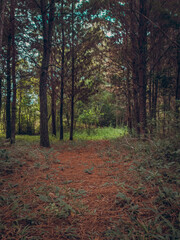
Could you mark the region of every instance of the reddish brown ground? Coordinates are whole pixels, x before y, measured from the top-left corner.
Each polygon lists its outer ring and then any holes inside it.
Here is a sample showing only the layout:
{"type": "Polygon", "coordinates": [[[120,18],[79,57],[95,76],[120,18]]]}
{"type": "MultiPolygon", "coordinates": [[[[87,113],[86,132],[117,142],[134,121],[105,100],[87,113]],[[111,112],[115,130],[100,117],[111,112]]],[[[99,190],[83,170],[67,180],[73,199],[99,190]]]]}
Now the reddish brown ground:
{"type": "MultiPolygon", "coordinates": [[[[4,239],[79,239],[86,240],[90,239],[97,240],[104,239],[104,232],[111,228],[121,219],[128,224],[130,220],[127,208],[128,206],[122,202],[117,202],[116,196],[118,192],[124,193],[133,200],[133,204],[143,205],[145,201],[150,203],[154,196],[152,188],[145,190],[146,196],[134,195],[129,187],[139,188],[138,176],[133,173],[130,169],[135,159],[131,160],[127,160],[128,152],[121,147],[118,161],[113,161],[113,157],[108,157],[107,154],[100,156],[103,152],[108,152],[109,146],[109,141],[100,141],[96,142],[88,142],[87,146],[82,146],[71,148],[67,145],[63,145],[59,148],[55,147],[53,152],[49,154],[48,158],[46,159],[42,149],[30,147],[29,152],[24,158],[26,164],[15,172],[3,177],[8,181],[3,184],[2,193],[8,195],[9,183],[18,185],[13,188],[14,195],[18,196],[18,201],[31,206],[29,212],[31,218],[35,217],[35,221],[39,219],[36,223],[31,222],[27,223],[28,216],[23,216],[22,208],[19,218],[23,218],[21,219],[15,229],[13,224],[15,219],[11,206],[8,204],[0,208],[3,212],[3,221],[9,227],[4,230],[4,239]],[[47,211],[47,204],[39,199],[40,186],[47,187],[47,195],[51,198],[53,203],[57,196],[52,186],[60,187],[60,193],[65,196],[64,201],[71,205],[73,209],[67,218],[62,219],[47,211]],[[29,226],[27,231],[26,238],[21,238],[23,226],[29,226]],[[68,227],[73,227],[76,232],[76,237],[72,238],[72,234],[68,227]],[[79,197],[74,194],[80,192],[79,197]],[[37,163],[41,164],[37,167],[37,163]],[[29,236],[37,236],[32,238],[29,236]]],[[[146,212],[139,212],[140,220],[144,215],[149,216],[146,212]]],[[[15,214],[18,215],[18,209],[15,214]]]]}

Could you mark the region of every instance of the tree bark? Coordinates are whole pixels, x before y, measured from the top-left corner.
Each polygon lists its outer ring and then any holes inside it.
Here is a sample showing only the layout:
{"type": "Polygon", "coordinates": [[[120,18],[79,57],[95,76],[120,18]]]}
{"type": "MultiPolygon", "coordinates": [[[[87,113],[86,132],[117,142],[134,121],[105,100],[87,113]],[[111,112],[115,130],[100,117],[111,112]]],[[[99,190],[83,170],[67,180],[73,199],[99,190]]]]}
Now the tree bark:
{"type": "Polygon", "coordinates": [[[1,55],[2,43],[3,35],[4,21],[5,7],[5,0],[0,0],[0,53],[1,55]]]}
{"type": "Polygon", "coordinates": [[[130,132],[132,132],[132,119],[131,104],[131,96],[130,81],[130,76],[129,67],[127,70],[127,101],[128,105],[127,103],[128,107],[127,106],[128,110],[128,127],[130,132]]]}
{"type": "Polygon", "coordinates": [[[47,101],[47,84],[48,72],[49,64],[51,49],[52,40],[53,28],[54,19],[55,5],[55,1],[51,0],[49,14],[47,13],[47,9],[46,0],[42,0],[40,1],[41,7],[41,12],[43,27],[43,54],[41,68],[39,91],[40,93],[40,145],[44,147],[49,147],[50,145],[49,141],[48,126],[48,120],[47,101]]]}
{"type": "MultiPolygon", "coordinates": [[[[51,97],[51,108],[52,124],[52,135],[56,136],[56,85],[54,81],[53,68],[53,58],[51,54],[51,57],[51,83],[52,88],[51,97]]],[[[49,116],[48,121],[50,117],[51,116],[49,116]]]]}
{"type": "Polygon", "coordinates": [[[138,65],[137,61],[138,57],[138,50],[137,35],[136,31],[137,32],[135,23],[134,18],[135,20],[134,10],[135,6],[133,5],[135,4],[133,0],[131,0],[130,3],[130,9],[131,13],[130,18],[131,19],[130,32],[131,43],[132,51],[132,64],[131,62],[132,67],[132,71],[133,89],[133,96],[134,104],[135,128],[138,135],[140,134],[139,119],[139,82],[138,69],[138,65]]]}
{"type": "Polygon", "coordinates": [[[72,0],[72,81],[71,98],[71,119],[70,136],[70,140],[73,140],[73,136],[74,124],[74,82],[75,78],[74,69],[75,71],[74,67],[75,63],[74,50],[74,0],[72,0]]]}
{"type": "Polygon", "coordinates": [[[179,31],[177,38],[177,44],[178,42],[177,50],[177,73],[176,88],[176,113],[178,119],[179,117],[179,113],[180,101],[179,103],[180,99],[180,46],[179,48],[180,42],[180,33],[179,31]]]}
{"type": "Polygon", "coordinates": [[[0,72],[0,123],[1,121],[1,117],[2,103],[2,77],[0,72]]]}
{"type": "Polygon", "coordinates": [[[13,0],[11,0],[11,16],[12,34],[12,75],[13,89],[13,93],[12,110],[12,114],[11,131],[11,142],[12,144],[15,143],[15,137],[16,127],[15,129],[16,121],[16,54],[15,37],[15,1],[13,0]]]}
{"type": "Polygon", "coordinates": [[[56,107],[55,92],[55,87],[53,83],[52,85],[52,89],[51,104],[52,118],[52,135],[56,136],[56,107]]]}
{"type": "Polygon", "coordinates": [[[20,90],[19,103],[19,112],[18,115],[19,121],[18,125],[19,123],[18,133],[21,134],[21,128],[22,130],[21,125],[21,104],[22,98],[21,87],[20,85],[20,90]]]}
{"type": "Polygon", "coordinates": [[[147,52],[147,18],[146,20],[147,12],[147,0],[140,0],[139,3],[139,32],[138,30],[139,37],[138,41],[139,47],[139,61],[138,65],[139,81],[139,110],[140,110],[139,114],[140,126],[140,133],[145,136],[146,132],[146,87],[147,83],[146,78],[146,72],[147,52]]]}
{"type": "MultiPolygon", "coordinates": [[[[2,58],[2,44],[3,34],[4,22],[5,6],[5,0],[0,0],[0,66],[2,66],[2,62],[1,64],[2,58]]],[[[1,122],[1,117],[2,101],[2,80],[1,71],[0,74],[0,120],[1,122]]]]}
{"type": "Polygon", "coordinates": [[[6,105],[6,137],[7,139],[11,138],[11,103],[10,98],[11,100],[11,42],[12,40],[11,31],[10,29],[8,37],[7,54],[7,88],[6,105]]]}
{"type": "Polygon", "coordinates": [[[63,140],[64,135],[63,132],[63,115],[64,99],[64,59],[65,43],[64,26],[64,1],[62,0],[61,7],[61,22],[62,38],[62,51],[61,68],[61,91],[60,108],[60,140],[63,140]]]}
{"type": "Polygon", "coordinates": [[[156,128],[156,122],[157,108],[158,92],[158,78],[154,78],[156,79],[153,79],[153,85],[152,100],[152,118],[154,122],[154,128],[156,128]]]}

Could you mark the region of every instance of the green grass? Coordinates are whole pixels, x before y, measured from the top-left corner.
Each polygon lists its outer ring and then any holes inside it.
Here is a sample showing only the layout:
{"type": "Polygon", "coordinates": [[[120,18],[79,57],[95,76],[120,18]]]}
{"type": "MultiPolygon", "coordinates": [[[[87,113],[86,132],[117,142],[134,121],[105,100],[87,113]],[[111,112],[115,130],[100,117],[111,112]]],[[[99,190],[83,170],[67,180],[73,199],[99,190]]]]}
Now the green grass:
{"type": "Polygon", "coordinates": [[[40,136],[38,135],[33,136],[27,135],[16,135],[16,139],[18,143],[23,143],[25,140],[25,142],[38,144],[40,140],[40,136]]]}
{"type": "MultiPolygon", "coordinates": [[[[127,134],[127,128],[119,128],[106,127],[102,128],[96,128],[88,130],[88,129],[75,130],[74,133],[74,140],[76,141],[81,140],[79,141],[94,140],[108,140],[115,139],[121,137],[122,137],[127,134]]],[[[29,144],[39,144],[40,140],[40,136],[38,135],[34,136],[28,135],[16,135],[16,144],[20,145],[24,145],[24,143],[29,144]]],[[[55,137],[50,134],[49,133],[50,142],[51,144],[55,144],[59,143],[59,134],[57,134],[57,137],[55,137]]],[[[69,140],[69,132],[66,132],[64,135],[64,140],[67,141],[69,140]]],[[[3,134],[1,134],[0,139],[0,141],[4,141],[2,140],[5,139],[5,135],[3,134]]]]}
{"type": "Polygon", "coordinates": [[[89,131],[87,130],[75,131],[74,135],[74,139],[77,140],[109,140],[118,138],[123,136],[127,134],[127,129],[125,128],[118,128],[107,127],[103,128],[98,128],[92,129],[89,131]]]}

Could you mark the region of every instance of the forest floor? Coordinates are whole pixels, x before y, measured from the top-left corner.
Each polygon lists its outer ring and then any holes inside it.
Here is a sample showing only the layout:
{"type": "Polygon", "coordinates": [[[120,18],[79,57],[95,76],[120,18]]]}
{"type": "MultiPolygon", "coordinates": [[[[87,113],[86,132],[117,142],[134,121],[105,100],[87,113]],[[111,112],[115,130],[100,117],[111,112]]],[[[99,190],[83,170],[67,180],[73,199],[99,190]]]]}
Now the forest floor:
{"type": "Polygon", "coordinates": [[[168,169],[160,168],[153,166],[141,169],[143,160],[135,154],[133,145],[116,141],[103,141],[86,141],[78,143],[70,143],[56,144],[50,149],[41,148],[37,145],[6,147],[1,149],[1,158],[4,159],[4,166],[1,165],[0,194],[0,239],[23,240],[28,239],[35,240],[42,239],[47,240],[66,239],[96,240],[137,239],[178,239],[179,234],[178,229],[179,207],[179,186],[176,181],[173,181],[174,169],[171,165],[168,169]],[[167,177],[172,181],[166,181],[165,185],[161,185],[167,177]]]}

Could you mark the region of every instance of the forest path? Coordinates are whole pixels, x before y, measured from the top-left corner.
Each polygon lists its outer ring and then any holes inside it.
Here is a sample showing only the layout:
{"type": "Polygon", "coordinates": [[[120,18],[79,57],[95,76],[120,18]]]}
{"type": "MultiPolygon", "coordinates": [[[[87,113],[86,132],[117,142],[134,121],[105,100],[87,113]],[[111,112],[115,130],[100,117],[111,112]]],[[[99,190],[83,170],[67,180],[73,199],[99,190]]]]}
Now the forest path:
{"type": "Polygon", "coordinates": [[[51,171],[59,169],[59,174],[57,173],[54,183],[60,183],[59,186],[65,185],[65,188],[72,189],[76,192],[82,193],[81,199],[81,203],[86,209],[76,209],[80,214],[77,216],[73,216],[78,228],[77,230],[81,239],[103,239],[101,235],[108,230],[112,229],[113,223],[116,223],[120,217],[127,219],[128,215],[125,209],[126,207],[126,200],[117,199],[117,195],[124,192],[124,196],[127,196],[127,189],[124,188],[128,186],[138,185],[132,174],[129,170],[133,164],[133,160],[126,159],[128,152],[124,149],[122,147],[117,156],[117,150],[113,149],[109,141],[89,141],[83,146],[79,146],[72,149],[69,147],[63,149],[57,150],[54,155],[54,160],[56,157],[58,163],[52,163],[51,167],[51,171]]]}
{"type": "Polygon", "coordinates": [[[3,221],[9,224],[6,237],[20,235],[21,237],[16,237],[12,239],[21,239],[23,235],[14,230],[13,223],[19,217],[18,223],[22,231],[28,225],[26,237],[35,236],[35,239],[42,239],[46,240],[57,239],[77,239],[86,240],[91,239],[96,240],[111,239],[111,233],[119,221],[128,223],[130,222],[128,214],[129,204],[133,197],[133,204],[141,204],[143,198],[139,195],[133,196],[131,187],[138,188],[139,186],[138,178],[131,169],[135,160],[128,156],[127,150],[120,146],[114,148],[112,144],[108,141],[89,141],[75,145],[68,143],[54,146],[49,150],[36,146],[29,148],[29,152],[24,155],[25,164],[13,174],[5,176],[5,182],[3,186],[3,191],[11,198],[16,200],[16,204],[13,208],[14,201],[8,206],[4,206],[2,210],[4,211],[3,221]],[[12,214],[13,210],[17,214],[12,214]]]}
{"type": "MultiPolygon", "coordinates": [[[[97,142],[89,142],[85,147],[76,149],[70,152],[68,151],[64,151],[59,154],[58,158],[61,162],[63,166],[63,170],[58,177],[58,181],[62,183],[66,183],[69,188],[73,188],[80,192],[85,191],[85,193],[81,201],[83,205],[87,207],[83,214],[79,216],[79,232],[82,240],[87,238],[87,232],[91,235],[92,239],[99,239],[98,237],[100,232],[105,232],[109,227],[110,229],[109,222],[111,218],[111,222],[119,220],[119,216],[120,212],[115,211],[116,205],[115,200],[117,194],[119,190],[123,191],[120,185],[121,180],[123,183],[128,177],[128,169],[131,164],[123,161],[123,157],[127,154],[122,152],[119,160],[118,158],[118,163],[110,158],[114,156],[108,158],[106,155],[109,149],[109,145],[108,141],[101,141],[97,142]]],[[[56,164],[54,167],[57,168],[56,164]]]]}

